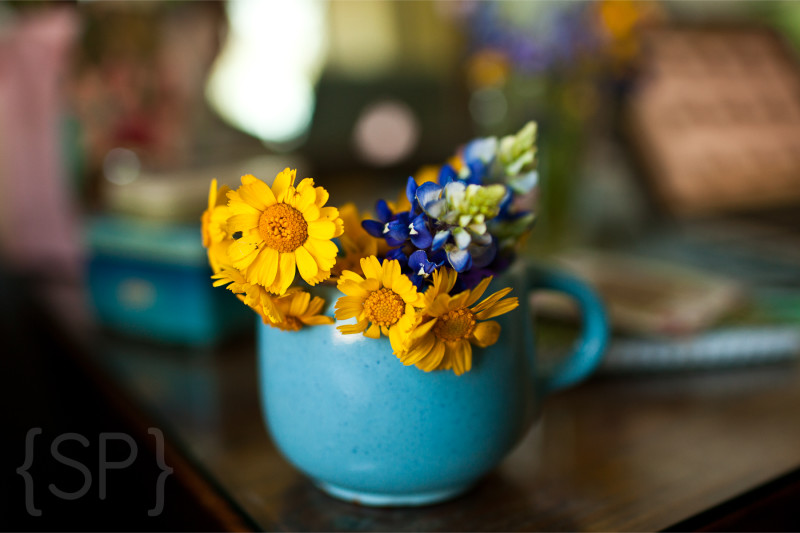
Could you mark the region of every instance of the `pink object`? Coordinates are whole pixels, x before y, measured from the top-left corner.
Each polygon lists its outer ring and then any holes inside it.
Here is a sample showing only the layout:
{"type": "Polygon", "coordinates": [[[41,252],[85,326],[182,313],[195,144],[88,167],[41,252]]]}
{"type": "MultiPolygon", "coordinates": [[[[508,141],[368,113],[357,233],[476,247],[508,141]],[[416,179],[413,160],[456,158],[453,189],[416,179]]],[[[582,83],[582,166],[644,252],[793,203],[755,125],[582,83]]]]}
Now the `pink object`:
{"type": "Polygon", "coordinates": [[[81,270],[81,250],[78,244],[76,209],[68,186],[62,159],[59,133],[62,105],[61,81],[68,64],[68,50],[74,39],[78,25],[76,14],[70,8],[55,8],[21,16],[9,26],[0,29],[0,255],[13,269],[26,273],[60,278],[77,279],[81,270]]]}

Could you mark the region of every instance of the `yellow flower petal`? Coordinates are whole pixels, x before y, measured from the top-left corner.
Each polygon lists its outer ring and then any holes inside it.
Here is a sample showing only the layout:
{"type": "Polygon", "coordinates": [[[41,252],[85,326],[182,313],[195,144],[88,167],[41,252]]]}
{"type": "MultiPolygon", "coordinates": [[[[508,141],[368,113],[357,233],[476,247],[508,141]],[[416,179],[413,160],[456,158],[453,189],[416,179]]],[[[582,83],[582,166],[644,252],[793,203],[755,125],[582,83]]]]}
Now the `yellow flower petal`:
{"type": "Polygon", "coordinates": [[[492,280],[492,276],[488,276],[490,277],[485,278],[474,288],[472,290],[469,297],[464,305],[468,307],[472,305],[479,300],[492,280]]]}
{"type": "Polygon", "coordinates": [[[248,282],[265,286],[271,285],[275,279],[278,271],[279,255],[277,251],[270,248],[264,248],[258,255],[253,262],[248,268],[246,277],[248,282]]]}
{"type": "Polygon", "coordinates": [[[433,347],[427,356],[415,365],[425,372],[429,372],[435,369],[440,363],[444,355],[446,347],[444,342],[436,341],[433,347]]]}
{"type": "Polygon", "coordinates": [[[314,180],[311,178],[303,178],[298,185],[296,189],[298,196],[296,203],[296,207],[301,210],[316,202],[316,191],[314,185],[314,180]]]}
{"type": "Polygon", "coordinates": [[[345,320],[357,316],[361,311],[363,299],[355,296],[345,296],[340,298],[336,301],[334,316],[339,320],[345,320]]]}
{"type": "Polygon", "coordinates": [[[241,270],[246,269],[255,260],[258,255],[258,244],[257,239],[242,238],[231,243],[227,251],[228,256],[234,266],[241,270]]]}
{"type": "Polygon", "coordinates": [[[308,307],[309,302],[311,297],[309,293],[304,291],[301,291],[293,297],[290,306],[289,314],[295,316],[300,316],[305,313],[308,307]]]}
{"type": "Polygon", "coordinates": [[[310,254],[316,258],[320,268],[329,269],[335,264],[338,251],[338,247],[331,240],[322,240],[310,237],[309,237],[303,246],[308,250],[310,254]]]}
{"type": "Polygon", "coordinates": [[[468,299],[470,295],[470,290],[466,290],[452,297],[451,298],[448,308],[453,309],[457,309],[461,307],[465,307],[468,299]]]}
{"type": "Polygon", "coordinates": [[[357,297],[362,300],[368,296],[370,291],[368,291],[362,287],[359,283],[352,280],[346,280],[340,281],[337,286],[338,290],[349,296],[357,297]]]}
{"type": "Polygon", "coordinates": [[[231,215],[231,212],[227,206],[216,206],[212,211],[203,213],[202,224],[203,245],[207,247],[215,243],[218,243],[229,238],[227,231],[228,219],[231,215]]]}
{"type": "Polygon", "coordinates": [[[472,309],[473,312],[477,313],[491,306],[510,292],[511,292],[512,288],[507,287],[496,292],[474,307],[472,309]]]}
{"type": "Polygon", "coordinates": [[[307,315],[318,315],[321,311],[325,303],[324,299],[320,297],[314,297],[311,301],[306,312],[307,315]]]}
{"type": "Polygon", "coordinates": [[[296,258],[297,267],[303,279],[310,283],[317,274],[319,270],[317,264],[312,256],[304,247],[301,247],[296,249],[294,253],[296,258]]]}
{"type": "Polygon", "coordinates": [[[497,302],[492,306],[476,314],[476,318],[480,320],[486,320],[508,312],[519,306],[518,298],[514,297],[497,302]]]}
{"type": "Polygon", "coordinates": [[[374,323],[370,325],[370,327],[364,332],[364,336],[371,338],[376,339],[380,337],[380,327],[376,324],[374,323]]]}
{"type": "Polygon", "coordinates": [[[420,325],[415,329],[411,333],[413,339],[417,339],[427,334],[436,324],[438,319],[435,318],[431,320],[420,325]]]}
{"type": "Polygon", "coordinates": [[[364,273],[365,278],[373,278],[379,280],[382,278],[382,269],[380,261],[374,256],[372,256],[361,259],[362,270],[364,273]]]}
{"type": "Polygon", "coordinates": [[[344,270],[340,276],[340,280],[350,280],[358,282],[364,281],[364,278],[355,272],[348,270],[344,270]]]}
{"type": "Polygon", "coordinates": [[[375,291],[380,289],[381,285],[379,280],[370,278],[365,280],[361,285],[361,286],[368,291],[375,291]]]}
{"type": "Polygon", "coordinates": [[[405,276],[403,276],[396,280],[395,279],[393,290],[400,295],[407,304],[418,305],[420,296],[412,282],[405,276]]]}
{"type": "Polygon", "coordinates": [[[388,288],[392,288],[394,280],[399,273],[399,262],[396,260],[384,260],[382,267],[382,282],[383,286],[388,288]]]}
{"type": "Polygon", "coordinates": [[[229,240],[223,240],[223,241],[216,243],[210,245],[207,250],[208,259],[213,271],[218,273],[225,265],[229,265],[231,261],[228,256],[228,248],[233,241],[229,240]]]}
{"type": "Polygon", "coordinates": [[[228,207],[232,215],[235,214],[258,214],[261,212],[255,207],[246,202],[241,196],[238,191],[228,191],[227,196],[229,200],[228,207]]]}
{"type": "Polygon", "coordinates": [[[275,321],[269,324],[282,330],[295,331],[300,330],[305,326],[328,325],[333,323],[333,318],[318,314],[325,301],[316,296],[309,305],[310,296],[308,292],[296,287],[290,287],[283,296],[272,297],[276,307],[282,314],[283,318],[279,321],[275,321]]]}
{"type": "Polygon", "coordinates": [[[450,304],[451,297],[446,294],[441,294],[436,298],[432,304],[425,309],[426,314],[431,315],[429,316],[437,317],[447,312],[451,309],[450,304]]]}
{"type": "Polygon", "coordinates": [[[227,202],[227,194],[230,190],[228,186],[224,185],[219,188],[217,179],[212,179],[209,191],[207,209],[207,211],[213,211],[217,207],[225,206],[227,202]]]}
{"type": "Polygon", "coordinates": [[[275,300],[266,293],[264,291],[261,295],[260,301],[263,316],[273,322],[279,322],[284,320],[285,316],[275,304],[275,300]]]}
{"type": "Polygon", "coordinates": [[[409,347],[409,342],[408,330],[406,316],[404,316],[393,326],[389,330],[389,337],[393,352],[401,361],[407,352],[409,347]]]}
{"type": "Polygon", "coordinates": [[[215,177],[211,182],[208,199],[207,209],[210,210],[216,205],[216,203],[218,192],[218,183],[215,177]]]}
{"type": "Polygon", "coordinates": [[[324,219],[319,219],[308,223],[308,233],[309,237],[325,240],[333,238],[336,230],[336,225],[332,221],[324,219]]]}
{"type": "Polygon", "coordinates": [[[257,212],[252,214],[239,214],[232,216],[228,219],[227,230],[230,235],[232,235],[238,232],[246,233],[254,229],[258,228],[260,215],[257,212]]]}
{"type": "Polygon", "coordinates": [[[453,367],[452,358],[452,353],[445,350],[445,353],[440,363],[435,370],[451,370],[453,367]]]}
{"type": "MultiPolygon", "coordinates": [[[[321,215],[320,209],[316,205],[312,203],[301,210],[304,218],[308,223],[313,222],[319,219],[321,215]]],[[[335,226],[334,228],[334,234],[335,232],[335,226]]],[[[333,235],[330,236],[333,237],[333,235]]]]}
{"type": "Polygon", "coordinates": [[[296,171],[287,167],[277,175],[272,185],[272,191],[277,201],[282,202],[284,201],[290,188],[293,188],[294,181],[296,176],[296,171]]]}
{"type": "Polygon", "coordinates": [[[478,323],[472,333],[472,340],[480,347],[487,347],[492,345],[497,342],[501,329],[501,327],[497,321],[487,321],[478,323]]]}
{"type": "Polygon", "coordinates": [[[329,197],[329,193],[325,188],[321,187],[315,187],[316,197],[316,202],[315,202],[318,206],[322,206],[327,203],[329,197]]]}
{"type": "Polygon", "coordinates": [[[309,284],[313,286],[324,281],[329,279],[331,276],[331,270],[319,270],[318,274],[310,280],[306,280],[309,284]]]}
{"type": "Polygon", "coordinates": [[[365,319],[354,324],[349,324],[338,326],[337,328],[341,333],[346,334],[352,334],[361,333],[366,330],[369,322],[365,319]]]}
{"type": "Polygon", "coordinates": [[[471,345],[466,341],[462,340],[451,343],[447,343],[447,349],[452,353],[451,357],[454,373],[459,376],[471,369],[472,365],[472,352],[471,345]]]}
{"type": "Polygon", "coordinates": [[[445,351],[443,356],[441,360],[435,369],[435,370],[439,370],[452,369],[454,360],[456,355],[454,348],[448,343],[441,341],[445,346],[445,351]]]}
{"type": "Polygon", "coordinates": [[[238,190],[241,199],[250,205],[261,211],[277,202],[274,194],[267,184],[251,175],[246,175],[241,177],[242,185],[238,190]]]}
{"type": "Polygon", "coordinates": [[[310,326],[323,325],[330,325],[334,323],[334,319],[328,316],[315,314],[315,316],[303,316],[299,319],[305,324],[310,326]]]}
{"type": "Polygon", "coordinates": [[[432,334],[423,337],[409,348],[406,354],[399,359],[407,366],[416,364],[428,355],[433,348],[437,338],[432,334]]]}
{"type": "Polygon", "coordinates": [[[254,208],[258,211],[263,211],[268,206],[259,195],[250,186],[245,183],[245,178],[248,176],[242,176],[242,185],[237,190],[237,194],[239,198],[248,205],[254,208]]]}
{"type": "Polygon", "coordinates": [[[270,288],[272,292],[279,294],[284,294],[294,280],[295,276],[295,254],[291,253],[280,254],[278,273],[275,279],[274,285],[270,288]]]}
{"type": "Polygon", "coordinates": [[[430,306],[439,295],[448,294],[454,285],[456,280],[457,274],[454,270],[451,276],[447,267],[441,267],[433,272],[433,284],[422,296],[422,301],[424,306],[430,306]]]}
{"type": "MultiPolygon", "coordinates": [[[[326,207],[320,207],[321,216],[326,218],[330,220],[333,220],[340,217],[340,210],[335,207],[330,206],[326,207]]],[[[321,204],[316,204],[319,205],[321,204]]]]}

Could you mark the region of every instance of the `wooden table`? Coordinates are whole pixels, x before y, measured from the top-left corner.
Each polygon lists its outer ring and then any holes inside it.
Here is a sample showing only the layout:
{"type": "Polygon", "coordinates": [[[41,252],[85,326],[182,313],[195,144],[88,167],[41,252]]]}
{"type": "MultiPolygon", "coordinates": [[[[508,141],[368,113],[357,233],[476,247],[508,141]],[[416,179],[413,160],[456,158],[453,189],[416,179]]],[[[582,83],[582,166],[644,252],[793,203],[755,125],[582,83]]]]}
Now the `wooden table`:
{"type": "Polygon", "coordinates": [[[735,529],[753,521],[763,529],[765,515],[782,520],[777,527],[800,528],[800,518],[786,510],[785,502],[800,499],[800,368],[793,364],[653,376],[599,376],[578,387],[549,398],[541,421],[500,466],[464,497],[433,507],[403,509],[371,508],[340,502],[322,493],[278,454],[265,429],[258,401],[254,341],[249,334],[222,348],[208,351],[162,348],[108,337],[96,346],[94,362],[117,382],[153,424],[161,428],[183,460],[180,464],[207,482],[241,519],[239,527],[300,531],[378,530],[495,531],[530,530],[645,531],[673,528],[735,529]]]}

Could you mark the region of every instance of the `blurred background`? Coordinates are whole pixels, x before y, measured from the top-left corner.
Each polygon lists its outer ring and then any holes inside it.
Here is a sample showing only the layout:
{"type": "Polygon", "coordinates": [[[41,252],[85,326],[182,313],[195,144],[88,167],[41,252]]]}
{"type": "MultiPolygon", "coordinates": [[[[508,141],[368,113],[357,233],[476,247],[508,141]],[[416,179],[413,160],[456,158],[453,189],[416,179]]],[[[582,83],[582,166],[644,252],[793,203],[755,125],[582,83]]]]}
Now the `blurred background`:
{"type": "MultiPolygon", "coordinates": [[[[0,2],[0,266],[64,305],[71,320],[177,345],[213,345],[238,328],[249,331],[252,318],[229,293],[211,289],[198,225],[212,179],[236,187],[242,174],[252,173],[268,182],[287,165],[330,189],[332,206],[352,202],[369,211],[379,198],[396,198],[408,176],[430,171],[473,137],[510,135],[531,119],[539,124],[537,223],[523,253],[529,260],[555,262],[590,280],[609,303],[616,332],[658,339],[699,333],[729,317],[745,322],[796,321],[800,307],[797,208],[800,203],[800,86],[797,53],[800,42],[800,3],[779,1],[737,2],[578,1],[557,2],[233,0],[146,2],[0,2]]],[[[569,305],[542,295],[537,305],[543,314],[570,320],[569,305]]],[[[778,350],[785,356],[800,350],[796,329],[778,350]]]]}
{"type": "MultiPolygon", "coordinates": [[[[667,36],[648,48],[647,39],[656,29],[692,26],[708,33],[720,27],[767,31],[792,53],[800,35],[800,9],[795,2],[357,2],[298,1],[289,3],[236,0],[225,2],[0,2],[1,99],[0,126],[2,205],[0,220],[0,252],[10,267],[39,276],[76,276],[86,256],[86,216],[100,214],[170,222],[196,221],[203,208],[210,177],[234,185],[245,170],[270,180],[276,170],[290,164],[334,189],[333,203],[352,200],[367,208],[379,196],[372,187],[390,191],[423,166],[443,162],[457,146],[476,136],[508,134],[533,118],[540,125],[542,193],[539,234],[542,240],[562,231],[565,223],[582,223],[614,234],[642,226],[627,219],[642,207],[628,158],[643,153],[624,136],[623,108],[667,36]],[[614,190],[597,203],[597,191],[614,190]],[[347,186],[370,182],[370,188],[347,186]]],[[[756,42],[753,54],[740,53],[741,68],[763,61],[756,42]]],[[[712,96],[719,89],[711,83],[693,88],[712,96]]],[[[727,58],[724,42],[706,52],[727,58]]],[[[709,57],[705,69],[719,62],[709,57]]]]}
{"type": "MultiPolygon", "coordinates": [[[[670,85],[657,94],[681,94],[671,80],[697,82],[690,91],[712,101],[720,89],[715,65],[726,62],[743,71],[794,50],[800,39],[800,8],[795,2],[476,2],[333,2],[302,0],[290,3],[235,0],[223,2],[0,2],[0,191],[0,253],[9,267],[30,275],[80,277],[94,235],[86,217],[124,217],[170,224],[196,222],[204,206],[210,177],[234,185],[245,171],[268,180],[287,164],[334,189],[333,204],[353,201],[368,209],[380,193],[401,188],[404,179],[426,165],[442,163],[460,144],[476,136],[509,134],[531,119],[540,122],[542,191],[537,240],[560,239],[567,225],[617,239],[641,228],[651,199],[641,182],[673,164],[659,158],[685,159],[701,147],[645,146],[632,141],[626,117],[642,118],[656,145],[671,134],[663,116],[674,115],[663,97],[637,94],[637,85],[670,85]],[[746,51],[730,50],[725,41],[701,43],[721,31],[762,33],[746,51]],[[686,42],[658,30],[689,27],[699,33],[686,42]],[[660,65],[683,64],[690,70],[664,74],[660,65]],[[651,152],[663,149],[687,151],[673,156],[651,152]],[[766,47],[774,37],[781,46],[766,47]]],[[[684,199],[665,198],[687,212],[712,212],[714,192],[695,191],[684,199]]],[[[796,98],[796,85],[778,79],[769,99],[796,98]]],[[[791,157],[784,163],[790,174],[798,169],[791,157]]],[[[782,75],[794,76],[794,62],[782,75]]],[[[759,87],[744,87],[752,97],[759,87]]]]}
{"type": "MultiPolygon", "coordinates": [[[[370,210],[379,197],[395,198],[407,177],[446,160],[458,146],[475,137],[513,133],[531,119],[540,124],[538,222],[529,244],[535,255],[579,244],[616,247],[650,238],[665,223],[796,207],[800,198],[800,114],[796,51],[800,40],[800,6],[795,2],[658,2],[654,1],[534,2],[427,1],[403,2],[230,0],[226,2],[1,2],[0,11],[0,255],[4,268],[22,277],[88,285],[99,317],[126,327],[131,317],[192,289],[160,298],[159,284],[130,270],[178,266],[207,272],[197,230],[211,178],[236,187],[240,175],[250,172],[268,181],[287,165],[331,189],[333,206],[351,202],[370,210]]],[[[165,319],[154,314],[152,328],[165,319]]],[[[739,235],[726,224],[723,234],[739,235]]]]}
{"type": "MultiPolygon", "coordinates": [[[[251,359],[222,359],[210,349],[235,331],[252,341],[254,316],[224,289],[213,290],[199,229],[211,179],[236,187],[242,174],[252,173],[268,182],[287,165],[331,191],[331,206],[352,202],[369,211],[379,198],[395,199],[409,177],[443,161],[474,137],[512,134],[532,119],[539,124],[537,224],[523,253],[531,260],[552,261],[589,279],[609,303],[615,334],[605,371],[645,371],[739,362],[794,360],[800,351],[800,84],[797,55],[800,44],[800,2],[772,0],[724,2],[592,1],[546,2],[295,0],[0,2],[0,283],[4,389],[13,403],[23,383],[45,383],[51,407],[74,393],[41,376],[59,374],[60,340],[41,335],[49,323],[26,310],[32,295],[46,303],[135,397],[163,420],[171,421],[210,458],[226,448],[223,409],[240,407],[242,380],[252,378],[251,359]],[[123,337],[97,336],[97,324],[123,337]]],[[[542,331],[542,343],[563,347],[573,334],[574,309],[543,294],[536,307],[569,326],[542,331]]],[[[32,423],[20,413],[17,426],[22,436],[32,423]]]]}

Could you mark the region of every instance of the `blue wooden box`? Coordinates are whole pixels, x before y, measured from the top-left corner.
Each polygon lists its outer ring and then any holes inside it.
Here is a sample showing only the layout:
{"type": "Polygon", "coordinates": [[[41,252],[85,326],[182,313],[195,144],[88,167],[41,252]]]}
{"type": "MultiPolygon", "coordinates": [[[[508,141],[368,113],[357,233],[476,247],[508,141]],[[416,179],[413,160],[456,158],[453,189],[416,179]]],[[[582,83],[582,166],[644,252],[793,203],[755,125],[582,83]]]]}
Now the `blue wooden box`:
{"type": "Polygon", "coordinates": [[[227,290],[212,287],[211,272],[201,240],[200,225],[136,219],[131,217],[104,216],[92,218],[88,223],[86,236],[89,251],[88,272],[88,287],[99,323],[118,332],[170,343],[208,345],[216,343],[230,334],[252,328],[253,313],[227,290]]]}

